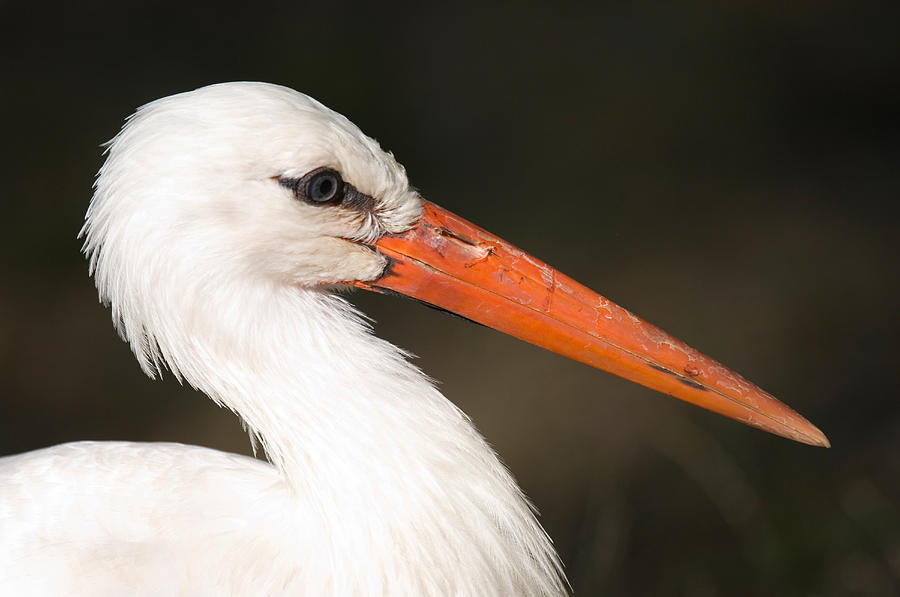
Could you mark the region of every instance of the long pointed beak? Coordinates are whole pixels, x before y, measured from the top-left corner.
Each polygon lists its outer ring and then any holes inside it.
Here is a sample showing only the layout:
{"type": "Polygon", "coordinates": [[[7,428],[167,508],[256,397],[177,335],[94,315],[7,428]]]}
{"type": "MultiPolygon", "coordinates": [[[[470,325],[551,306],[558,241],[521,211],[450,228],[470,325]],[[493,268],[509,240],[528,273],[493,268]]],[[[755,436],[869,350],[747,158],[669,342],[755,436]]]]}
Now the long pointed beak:
{"type": "Polygon", "coordinates": [[[401,235],[382,237],[374,246],[392,261],[383,276],[371,282],[354,282],[356,286],[372,291],[401,293],[589,365],[774,434],[815,446],[830,447],[829,441],[822,432],[788,406],[734,372],[533,257],[467,221],[431,203],[425,202],[423,215],[414,228],[401,235]]]}

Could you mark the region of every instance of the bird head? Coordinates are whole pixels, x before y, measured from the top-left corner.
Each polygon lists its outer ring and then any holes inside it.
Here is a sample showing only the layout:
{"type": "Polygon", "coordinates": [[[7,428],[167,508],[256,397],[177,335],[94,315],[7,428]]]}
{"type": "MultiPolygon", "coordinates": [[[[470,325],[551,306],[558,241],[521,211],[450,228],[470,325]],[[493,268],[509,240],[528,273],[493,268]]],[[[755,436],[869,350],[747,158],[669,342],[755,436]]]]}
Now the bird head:
{"type": "Polygon", "coordinates": [[[386,258],[361,242],[408,230],[422,213],[422,201],[409,184],[403,167],[350,121],[307,96],[279,86],[257,83],[233,83],[215,85],[158,100],[141,107],[107,146],[108,157],[96,180],[96,191],[84,225],[85,245],[102,293],[112,302],[125,289],[115,284],[123,271],[142,272],[150,283],[160,283],[176,269],[201,279],[213,276],[217,286],[233,280],[292,285],[310,285],[376,278],[385,268],[386,258]]]}

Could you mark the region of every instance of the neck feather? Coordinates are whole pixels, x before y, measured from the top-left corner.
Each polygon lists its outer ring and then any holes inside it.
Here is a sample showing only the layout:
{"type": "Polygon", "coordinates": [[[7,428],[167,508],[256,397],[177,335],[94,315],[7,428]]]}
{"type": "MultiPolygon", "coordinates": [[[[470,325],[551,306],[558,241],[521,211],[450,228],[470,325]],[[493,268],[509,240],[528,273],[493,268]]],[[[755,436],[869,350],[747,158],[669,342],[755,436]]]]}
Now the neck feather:
{"type": "Polygon", "coordinates": [[[360,582],[375,586],[411,589],[413,593],[498,594],[549,595],[563,593],[558,559],[514,480],[464,414],[438,392],[427,377],[407,361],[402,351],[373,335],[361,316],[342,298],[318,290],[274,287],[241,297],[240,313],[253,314],[245,318],[211,303],[190,317],[178,342],[159,347],[174,371],[243,418],[306,511],[322,523],[323,541],[340,555],[332,560],[353,561],[348,554],[371,560],[374,553],[384,560],[369,568],[381,572],[360,582]],[[409,568],[417,568],[420,573],[403,580],[409,568]]]}

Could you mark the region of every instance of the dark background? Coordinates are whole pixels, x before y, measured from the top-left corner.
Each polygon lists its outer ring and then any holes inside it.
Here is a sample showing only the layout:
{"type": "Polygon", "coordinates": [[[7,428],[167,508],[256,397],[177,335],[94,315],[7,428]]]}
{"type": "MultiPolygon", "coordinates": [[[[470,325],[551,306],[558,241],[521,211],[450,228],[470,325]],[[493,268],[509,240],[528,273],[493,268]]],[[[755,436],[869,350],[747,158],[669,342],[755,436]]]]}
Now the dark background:
{"type": "Polygon", "coordinates": [[[900,10],[815,2],[640,4],[587,8],[478,2],[397,6],[322,2],[284,6],[260,2],[126,6],[91,2],[27,9],[0,2],[2,231],[0,244],[0,455],[77,439],[179,440],[247,453],[249,444],[235,418],[170,378],[155,384],[144,377],[98,301],[76,238],[101,159],[99,147],[140,103],[221,80],[274,81],[308,93],[349,117],[396,154],[424,195],[524,248],[734,368],[795,407],[829,434],[833,449],[813,449],[747,428],[498,334],[402,301],[359,293],[353,300],[377,320],[377,332],[419,355],[418,362],[475,421],[537,504],[580,595],[900,595],[900,402],[898,398],[898,261],[900,10]]]}

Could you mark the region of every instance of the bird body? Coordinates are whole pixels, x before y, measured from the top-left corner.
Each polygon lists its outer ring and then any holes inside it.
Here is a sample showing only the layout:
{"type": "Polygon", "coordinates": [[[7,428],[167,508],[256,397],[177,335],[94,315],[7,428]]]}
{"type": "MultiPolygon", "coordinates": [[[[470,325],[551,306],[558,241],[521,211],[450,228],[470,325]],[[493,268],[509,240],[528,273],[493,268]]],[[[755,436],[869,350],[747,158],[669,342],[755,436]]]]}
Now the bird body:
{"type": "Polygon", "coordinates": [[[513,478],[469,421],[399,349],[373,335],[365,319],[334,288],[348,285],[405,294],[742,421],[808,443],[827,445],[822,433],[777,400],[715,362],[510,245],[419,197],[399,163],[345,118],[295,90],[261,83],[219,84],[159,100],[140,108],[111,142],[81,234],[101,300],[110,306],[114,325],[151,378],[166,370],[238,414],[270,463],[179,444],[72,443],[0,460],[0,595],[367,595],[546,596],[567,594],[567,584],[552,545],[513,478]]]}
{"type": "Polygon", "coordinates": [[[296,564],[291,547],[277,522],[284,514],[265,506],[287,502],[287,488],[273,467],[254,459],[186,445],[112,442],[80,442],[56,446],[0,460],[2,517],[0,585],[8,595],[152,595],[277,594],[283,588],[269,583],[291,580],[296,564]],[[222,566],[222,562],[242,563],[238,566],[222,566]],[[265,574],[254,573],[263,565],[265,574]]]}
{"type": "MultiPolygon", "coordinates": [[[[447,538],[432,532],[436,520],[413,512],[391,513],[383,529],[372,528],[373,514],[389,515],[379,495],[356,500],[357,516],[323,517],[349,500],[333,505],[320,503],[318,488],[311,487],[303,497],[286,482],[275,467],[255,459],[182,444],[107,442],[68,443],[0,461],[0,474],[5,480],[2,496],[5,518],[0,548],[6,557],[0,567],[0,587],[9,595],[287,595],[389,595],[506,594],[537,594],[540,584],[528,586],[524,578],[502,578],[493,570],[486,570],[484,555],[474,541],[485,533],[483,529],[454,527],[447,538]]],[[[422,503],[396,487],[394,502],[422,503]]]]}

